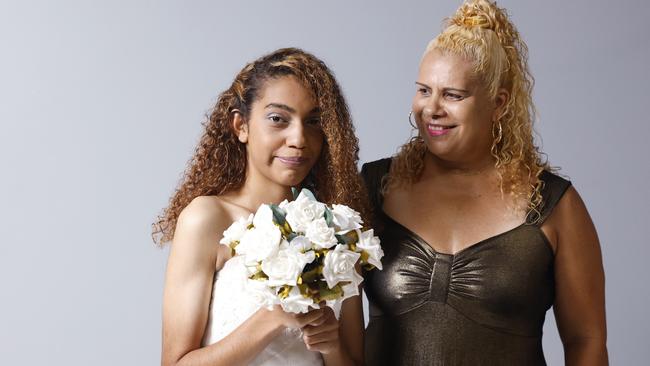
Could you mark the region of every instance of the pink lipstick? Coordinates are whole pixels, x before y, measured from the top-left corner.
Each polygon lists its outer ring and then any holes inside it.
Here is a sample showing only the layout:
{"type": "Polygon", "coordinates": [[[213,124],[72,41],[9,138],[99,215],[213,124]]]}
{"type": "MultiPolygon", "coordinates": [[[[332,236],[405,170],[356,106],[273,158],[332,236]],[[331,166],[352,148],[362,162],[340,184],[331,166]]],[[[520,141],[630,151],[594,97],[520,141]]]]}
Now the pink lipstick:
{"type": "Polygon", "coordinates": [[[428,124],[426,125],[428,134],[433,137],[440,136],[444,135],[448,133],[454,128],[457,126],[448,126],[437,124],[428,124]]]}

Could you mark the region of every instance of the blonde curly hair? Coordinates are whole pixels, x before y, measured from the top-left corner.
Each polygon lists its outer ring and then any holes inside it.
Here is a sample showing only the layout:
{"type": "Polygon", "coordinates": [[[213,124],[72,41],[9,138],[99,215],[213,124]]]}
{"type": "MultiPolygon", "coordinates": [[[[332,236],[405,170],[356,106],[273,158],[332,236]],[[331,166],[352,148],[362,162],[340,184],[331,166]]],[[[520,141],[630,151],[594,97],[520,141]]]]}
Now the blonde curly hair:
{"type": "Polygon", "coordinates": [[[193,156],[176,191],[172,196],[169,203],[152,227],[153,241],[159,245],[172,240],[179,214],[195,197],[206,195],[220,195],[239,188],[245,183],[247,162],[245,145],[240,142],[231,127],[234,109],[238,110],[247,118],[250,112],[252,104],[260,98],[264,82],[271,79],[290,75],[298,79],[312,95],[320,112],[320,122],[324,137],[324,142],[320,157],[301,185],[311,188],[319,200],[329,204],[343,203],[356,209],[364,218],[368,217],[367,195],[357,170],[358,154],[358,140],[355,134],[349,111],[340,87],[331,71],[322,61],[311,54],[296,48],[286,48],[277,50],[246,65],[238,74],[230,87],[222,93],[204,125],[205,129],[193,156]]]}
{"type": "MultiPolygon", "coordinates": [[[[534,143],[533,126],[535,118],[535,109],[532,99],[534,80],[527,65],[528,49],[515,27],[508,17],[506,10],[497,6],[495,2],[484,0],[473,0],[464,2],[453,16],[447,20],[446,28],[427,45],[425,53],[435,50],[462,56],[474,62],[474,71],[494,98],[501,87],[509,92],[508,100],[500,117],[492,124],[493,140],[491,151],[500,179],[502,193],[514,195],[517,200],[527,202],[527,221],[533,223],[539,220],[542,198],[543,183],[539,178],[544,169],[550,169],[544,155],[534,143]]],[[[416,183],[422,174],[427,147],[422,139],[417,136],[402,146],[394,158],[385,187],[389,191],[392,187],[416,183]]]]}

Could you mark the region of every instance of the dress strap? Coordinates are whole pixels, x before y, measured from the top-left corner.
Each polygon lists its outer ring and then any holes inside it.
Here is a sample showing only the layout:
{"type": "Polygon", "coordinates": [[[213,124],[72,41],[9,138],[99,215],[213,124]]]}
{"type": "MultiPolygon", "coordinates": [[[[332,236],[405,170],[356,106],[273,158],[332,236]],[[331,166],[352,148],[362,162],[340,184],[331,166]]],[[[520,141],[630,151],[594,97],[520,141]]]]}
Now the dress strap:
{"type": "Polygon", "coordinates": [[[392,160],[392,158],[385,158],[379,160],[363,164],[361,174],[364,180],[372,208],[373,214],[376,216],[381,210],[383,204],[382,185],[384,181],[384,177],[388,174],[392,160]]]}
{"type": "Polygon", "coordinates": [[[570,181],[546,170],[541,173],[540,178],[544,184],[541,192],[543,201],[540,210],[539,209],[540,218],[536,225],[541,226],[548,217],[566,191],[571,185],[570,181]]]}

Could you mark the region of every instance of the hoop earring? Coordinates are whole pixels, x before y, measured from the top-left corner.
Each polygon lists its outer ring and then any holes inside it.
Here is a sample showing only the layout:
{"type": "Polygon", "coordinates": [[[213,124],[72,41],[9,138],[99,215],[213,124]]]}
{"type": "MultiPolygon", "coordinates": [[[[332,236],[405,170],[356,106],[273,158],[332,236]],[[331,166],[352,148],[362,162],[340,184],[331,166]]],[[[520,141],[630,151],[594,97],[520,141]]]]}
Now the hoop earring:
{"type": "Polygon", "coordinates": [[[500,142],[502,140],[503,136],[501,121],[499,120],[498,119],[494,125],[493,123],[493,131],[492,131],[494,139],[494,143],[496,144],[500,142]],[[497,131],[495,131],[494,127],[497,127],[497,131]]]}
{"type": "Polygon", "coordinates": [[[408,117],[409,123],[414,130],[417,130],[417,127],[414,123],[411,118],[413,113],[414,112],[410,111],[408,117]]]}

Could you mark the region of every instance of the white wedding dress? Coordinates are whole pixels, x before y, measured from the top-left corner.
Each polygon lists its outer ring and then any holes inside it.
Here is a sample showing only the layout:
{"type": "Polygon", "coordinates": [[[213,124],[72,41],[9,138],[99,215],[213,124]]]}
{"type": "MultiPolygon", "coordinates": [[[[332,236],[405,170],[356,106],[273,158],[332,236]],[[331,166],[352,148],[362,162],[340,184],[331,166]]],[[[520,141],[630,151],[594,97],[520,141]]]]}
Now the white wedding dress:
{"type": "MultiPolygon", "coordinates": [[[[247,271],[243,264],[244,256],[235,256],[226,262],[222,269],[215,276],[210,306],[208,323],[202,342],[203,346],[215,343],[229,334],[259,309],[252,297],[245,289],[245,284],[247,280],[247,271]]],[[[307,349],[302,339],[302,335],[300,329],[285,329],[282,334],[271,342],[249,365],[290,366],[302,366],[323,365],[321,354],[307,349]]]]}

